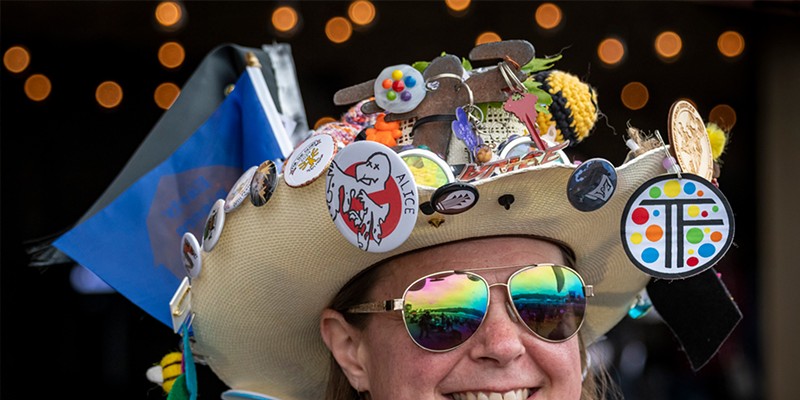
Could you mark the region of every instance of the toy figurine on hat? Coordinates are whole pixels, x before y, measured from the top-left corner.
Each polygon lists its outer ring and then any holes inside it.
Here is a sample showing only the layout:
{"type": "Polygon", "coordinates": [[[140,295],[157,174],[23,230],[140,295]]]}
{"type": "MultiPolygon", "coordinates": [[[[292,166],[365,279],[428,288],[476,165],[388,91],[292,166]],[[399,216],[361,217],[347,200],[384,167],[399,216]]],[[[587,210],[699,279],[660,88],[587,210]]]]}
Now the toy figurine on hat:
{"type": "Polygon", "coordinates": [[[286,160],[280,175],[269,164],[248,175],[253,185],[236,185],[251,190],[252,199],[228,210],[222,201],[209,218],[207,243],[188,247],[200,253],[171,304],[175,330],[192,336],[191,353],[209,366],[231,389],[224,398],[321,399],[331,355],[320,337],[319,316],[344,284],[369,267],[399,255],[467,239],[503,236],[531,236],[563,244],[574,256],[576,269],[594,295],[586,305],[580,339],[585,347],[597,342],[626,315],[639,316],[650,306],[642,294],[647,293],[697,370],[713,355],[742,316],[712,268],[732,245],[735,224],[731,208],[704,168],[712,161],[704,124],[692,107],[678,101],[668,115],[670,146],[662,141],[651,148],[642,137],[630,137],[631,155],[621,166],[600,158],[573,164],[564,150],[587,139],[597,119],[597,95],[592,87],[536,58],[532,44],[518,39],[475,46],[468,59],[488,66],[468,69],[457,56],[445,54],[423,64],[387,66],[372,79],[336,92],[334,103],[353,106],[341,120],[318,128],[286,160]]]}

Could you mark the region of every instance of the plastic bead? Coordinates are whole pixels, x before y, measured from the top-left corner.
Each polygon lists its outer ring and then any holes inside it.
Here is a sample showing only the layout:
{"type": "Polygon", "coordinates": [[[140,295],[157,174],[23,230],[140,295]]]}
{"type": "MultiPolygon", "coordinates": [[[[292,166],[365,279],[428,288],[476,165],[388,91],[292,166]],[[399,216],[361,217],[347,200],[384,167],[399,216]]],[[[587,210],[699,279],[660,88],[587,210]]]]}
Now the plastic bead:
{"type": "Polygon", "coordinates": [[[670,173],[678,173],[681,171],[679,166],[675,158],[673,157],[667,157],[662,161],[662,166],[670,173]]]}
{"type": "Polygon", "coordinates": [[[397,69],[392,72],[392,76],[391,74],[393,80],[399,80],[403,78],[403,73],[401,70],[397,69]]]}
{"type": "Polygon", "coordinates": [[[382,83],[382,87],[385,89],[390,89],[392,86],[392,80],[390,79],[384,79],[382,83]]]}

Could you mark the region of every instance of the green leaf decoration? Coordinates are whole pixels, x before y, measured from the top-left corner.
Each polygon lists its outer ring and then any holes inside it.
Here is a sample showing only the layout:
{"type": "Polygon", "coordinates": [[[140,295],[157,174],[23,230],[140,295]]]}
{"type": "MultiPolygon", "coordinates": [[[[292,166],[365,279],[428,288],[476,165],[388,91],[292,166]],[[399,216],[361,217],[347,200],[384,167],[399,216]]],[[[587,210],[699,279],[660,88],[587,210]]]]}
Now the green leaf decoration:
{"type": "Polygon", "coordinates": [[[462,67],[467,71],[471,71],[473,68],[470,61],[467,59],[462,57],[462,67]]]}
{"type": "Polygon", "coordinates": [[[431,62],[423,61],[417,61],[412,64],[412,67],[419,71],[421,74],[427,68],[430,63],[431,62]]]}
{"type": "Polygon", "coordinates": [[[560,54],[552,57],[546,58],[535,58],[523,66],[522,65],[521,70],[529,74],[532,74],[552,68],[554,63],[564,57],[560,54]]]}

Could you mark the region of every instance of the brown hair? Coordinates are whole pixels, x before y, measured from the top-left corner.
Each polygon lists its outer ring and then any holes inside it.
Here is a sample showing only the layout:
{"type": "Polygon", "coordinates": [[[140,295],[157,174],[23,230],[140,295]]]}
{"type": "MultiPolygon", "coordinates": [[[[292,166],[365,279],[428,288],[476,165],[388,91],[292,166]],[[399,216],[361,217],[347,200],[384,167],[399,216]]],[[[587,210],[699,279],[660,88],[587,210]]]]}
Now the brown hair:
{"type": "MultiPolygon", "coordinates": [[[[370,314],[362,314],[346,313],[347,309],[355,305],[368,301],[367,296],[375,282],[379,280],[384,269],[379,267],[388,262],[391,258],[382,261],[362,271],[351,279],[332,300],[328,307],[341,313],[346,321],[353,326],[363,330],[366,326],[367,319],[370,314]]],[[[621,397],[608,372],[601,366],[587,366],[587,351],[579,334],[581,365],[587,372],[582,385],[581,400],[617,399],[621,397]]],[[[369,398],[369,393],[360,393],[353,388],[341,368],[331,354],[328,381],[324,400],[356,400],[369,398]]],[[[575,259],[573,251],[562,243],[547,239],[541,239],[557,245],[561,250],[565,265],[571,268],[575,267],[575,259]]]]}

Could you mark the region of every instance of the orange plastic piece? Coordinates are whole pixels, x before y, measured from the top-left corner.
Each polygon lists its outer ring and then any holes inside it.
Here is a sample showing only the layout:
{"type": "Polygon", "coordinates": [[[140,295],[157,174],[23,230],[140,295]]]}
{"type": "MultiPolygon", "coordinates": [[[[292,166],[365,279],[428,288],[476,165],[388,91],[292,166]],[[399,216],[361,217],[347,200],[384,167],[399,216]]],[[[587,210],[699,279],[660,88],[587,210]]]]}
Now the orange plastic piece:
{"type": "Polygon", "coordinates": [[[377,118],[374,127],[366,129],[366,140],[377,142],[385,145],[389,147],[397,146],[397,140],[402,136],[402,132],[400,129],[400,125],[399,121],[387,122],[384,119],[386,114],[380,114],[377,118]]]}

